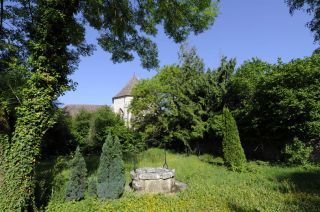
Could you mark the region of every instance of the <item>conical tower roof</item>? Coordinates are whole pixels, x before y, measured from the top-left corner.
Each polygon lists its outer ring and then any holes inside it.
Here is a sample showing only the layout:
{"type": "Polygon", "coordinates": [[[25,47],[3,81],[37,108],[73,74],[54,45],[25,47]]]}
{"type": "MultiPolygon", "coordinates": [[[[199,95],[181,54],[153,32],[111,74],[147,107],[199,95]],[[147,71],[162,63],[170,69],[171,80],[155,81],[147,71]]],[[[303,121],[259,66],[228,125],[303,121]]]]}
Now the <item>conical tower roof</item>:
{"type": "Polygon", "coordinates": [[[119,98],[127,96],[132,96],[132,91],[134,87],[138,84],[139,80],[136,78],[135,73],[132,78],[130,80],[125,86],[118,94],[113,97],[113,99],[119,98]]]}

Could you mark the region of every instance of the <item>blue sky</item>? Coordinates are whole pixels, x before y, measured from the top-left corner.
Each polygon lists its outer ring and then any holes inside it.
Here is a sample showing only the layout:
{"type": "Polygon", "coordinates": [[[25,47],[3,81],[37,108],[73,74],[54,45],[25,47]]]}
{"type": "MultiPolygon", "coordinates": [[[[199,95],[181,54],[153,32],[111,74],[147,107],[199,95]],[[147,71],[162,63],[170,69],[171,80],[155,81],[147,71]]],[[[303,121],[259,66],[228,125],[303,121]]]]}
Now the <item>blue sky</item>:
{"type": "MultiPolygon", "coordinates": [[[[305,13],[298,12],[291,16],[288,11],[289,10],[283,0],[223,0],[220,4],[220,13],[212,27],[207,31],[197,36],[191,35],[188,40],[189,45],[196,47],[199,55],[204,61],[207,67],[213,68],[218,66],[221,56],[235,57],[239,65],[245,60],[256,57],[274,64],[280,56],[284,62],[311,55],[313,50],[317,47],[313,42],[313,35],[305,25],[312,18],[305,13]]],[[[103,51],[97,45],[97,49],[91,57],[82,57],[79,67],[71,77],[71,79],[78,83],[76,91],[70,91],[58,99],[62,104],[104,104],[111,105],[113,96],[130,80],[134,73],[140,78],[147,78],[152,76],[157,72],[144,70],[141,66],[139,58],[127,63],[115,64],[110,60],[111,55],[103,51]]],[[[171,64],[178,63],[178,51],[180,45],[175,43],[164,35],[163,31],[159,27],[159,35],[153,40],[158,44],[159,54],[160,66],[171,64]]],[[[92,30],[87,30],[87,39],[89,43],[96,44],[97,33],[92,30]]]]}

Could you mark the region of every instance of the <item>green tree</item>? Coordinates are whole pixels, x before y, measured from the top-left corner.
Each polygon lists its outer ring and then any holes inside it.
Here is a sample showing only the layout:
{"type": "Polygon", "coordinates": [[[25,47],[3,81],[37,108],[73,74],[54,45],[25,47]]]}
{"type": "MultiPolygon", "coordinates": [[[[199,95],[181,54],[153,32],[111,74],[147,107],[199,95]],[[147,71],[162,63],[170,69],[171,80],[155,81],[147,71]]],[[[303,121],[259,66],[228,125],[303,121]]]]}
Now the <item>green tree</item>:
{"type": "Polygon", "coordinates": [[[74,138],[74,143],[78,143],[82,148],[84,152],[89,153],[95,153],[100,152],[103,144],[109,133],[113,135],[118,136],[121,142],[123,152],[130,152],[135,150],[139,150],[142,148],[140,144],[139,140],[134,132],[126,127],[124,122],[121,117],[114,113],[109,106],[104,106],[93,112],[89,112],[85,110],[81,110],[75,117],[71,118],[71,125],[70,123],[71,132],[74,138]]]}
{"type": "Polygon", "coordinates": [[[93,123],[93,113],[85,110],[80,110],[78,114],[74,117],[71,120],[71,126],[70,126],[72,134],[73,135],[75,140],[82,148],[86,149],[86,146],[89,145],[89,139],[93,137],[90,137],[90,128],[92,127],[93,123]]]}
{"type": "Polygon", "coordinates": [[[124,163],[122,159],[121,145],[117,137],[114,138],[109,134],[104,145],[103,144],[100,160],[99,166],[97,174],[97,194],[98,198],[103,199],[116,199],[120,197],[124,192],[125,180],[125,174],[124,163]]]}
{"type": "Polygon", "coordinates": [[[223,144],[223,148],[224,160],[227,166],[228,166],[233,170],[241,170],[246,162],[246,158],[241,144],[238,130],[236,122],[228,108],[224,107],[223,109],[224,123],[223,144]]]}
{"type": "Polygon", "coordinates": [[[205,115],[202,106],[199,102],[204,100],[203,91],[201,87],[204,80],[204,65],[202,61],[196,54],[195,49],[188,51],[182,50],[180,54],[181,66],[167,66],[160,70],[158,74],[152,79],[143,81],[138,85],[134,91],[134,99],[132,103],[131,109],[134,115],[133,125],[136,130],[142,132],[142,137],[147,140],[149,144],[165,145],[164,142],[171,146],[174,145],[177,147],[181,146],[189,148],[191,142],[202,137],[205,130],[205,123],[202,119],[202,115],[205,115]],[[163,143],[158,143],[161,139],[163,143]]]}
{"type": "Polygon", "coordinates": [[[199,33],[206,29],[212,24],[217,13],[217,5],[210,0],[196,1],[186,0],[165,1],[161,0],[153,1],[102,1],[98,0],[88,1],[82,0],[78,1],[68,0],[64,1],[56,0],[49,1],[45,0],[34,0],[30,1],[14,0],[12,4],[1,4],[1,33],[0,38],[1,50],[1,65],[8,67],[18,67],[14,70],[22,70],[29,75],[24,88],[21,92],[21,104],[14,108],[17,118],[14,124],[14,131],[10,140],[10,147],[5,154],[7,169],[0,191],[0,207],[6,210],[26,210],[33,205],[34,187],[34,167],[39,154],[41,139],[46,131],[54,125],[56,119],[55,110],[52,104],[60,95],[74,86],[67,77],[75,70],[80,55],[90,55],[92,46],[86,44],[84,22],[100,32],[99,43],[103,49],[111,53],[113,62],[129,61],[133,59],[133,51],[140,56],[143,67],[151,69],[158,65],[156,46],[150,37],[157,34],[157,25],[163,24],[166,34],[176,42],[181,42],[192,32],[199,33]],[[6,21],[10,24],[2,24],[6,21]]]}
{"type": "Polygon", "coordinates": [[[199,150],[200,142],[208,140],[219,139],[216,132],[219,127],[216,123],[220,120],[218,116],[221,112],[225,99],[227,87],[235,66],[235,60],[227,60],[227,58],[222,58],[220,67],[215,70],[205,70],[203,61],[198,56],[194,48],[189,49],[183,45],[179,54],[180,62],[179,66],[174,65],[165,67],[160,70],[157,75],[150,79],[142,81],[134,90],[134,99],[131,105],[131,109],[134,115],[133,125],[136,130],[140,132],[149,145],[164,145],[161,141],[166,142],[166,145],[177,149],[186,148],[189,150],[199,150]]]}
{"type": "Polygon", "coordinates": [[[22,70],[30,74],[26,81],[26,84],[21,92],[21,103],[14,109],[17,117],[9,146],[5,154],[7,171],[4,176],[3,184],[0,190],[0,207],[6,210],[28,210],[34,203],[34,168],[40,152],[40,147],[41,139],[44,134],[54,123],[55,118],[54,110],[55,108],[53,103],[59,95],[69,88],[69,82],[66,76],[71,73],[72,68],[76,61],[75,54],[67,46],[74,45],[80,45],[82,42],[78,35],[84,32],[79,31],[79,26],[73,16],[77,10],[74,4],[67,1],[38,1],[37,4],[30,3],[29,7],[24,1],[18,1],[13,5],[7,5],[7,10],[12,12],[13,16],[9,16],[13,21],[12,25],[20,30],[25,30],[24,37],[28,42],[23,45],[19,53],[26,53],[27,55],[24,62],[17,63],[21,66],[18,70],[22,70]],[[25,17],[17,18],[21,13],[14,8],[34,11],[34,13],[23,13],[25,17]],[[69,40],[70,32],[74,32],[75,39],[69,40]],[[25,52],[21,52],[24,48],[28,50],[25,52]]]}
{"type": "Polygon", "coordinates": [[[84,198],[85,191],[87,186],[87,179],[86,181],[87,173],[86,164],[84,159],[82,155],[81,154],[80,149],[81,148],[77,147],[74,157],[71,163],[71,173],[70,178],[67,184],[66,191],[66,200],[70,201],[74,200],[78,201],[84,198]]]}
{"type": "Polygon", "coordinates": [[[265,135],[269,135],[274,142],[278,142],[279,149],[283,149],[285,143],[292,141],[294,137],[299,137],[302,141],[319,140],[320,126],[320,109],[319,104],[320,94],[318,89],[320,85],[318,80],[320,76],[319,69],[320,65],[319,54],[314,56],[295,60],[285,64],[281,62],[274,67],[271,73],[266,75],[261,82],[256,94],[255,100],[256,106],[254,112],[257,116],[260,127],[259,131],[265,135]]]}
{"type": "Polygon", "coordinates": [[[226,101],[236,120],[242,143],[246,148],[246,152],[248,157],[262,158],[263,155],[274,156],[267,151],[263,152],[261,151],[266,150],[270,143],[271,142],[266,142],[266,134],[264,134],[263,126],[259,132],[259,118],[258,118],[263,111],[257,111],[256,109],[258,106],[256,102],[257,92],[262,81],[266,74],[272,72],[273,65],[267,63],[257,58],[252,58],[254,59],[246,61],[236,70],[235,74],[231,78],[227,90],[226,101]]]}
{"type": "Polygon", "coordinates": [[[240,66],[232,80],[231,86],[228,92],[231,100],[228,103],[235,115],[237,121],[241,139],[246,149],[248,154],[256,158],[265,159],[280,159],[282,149],[296,137],[305,142],[311,141],[315,141],[319,139],[319,85],[318,79],[319,77],[319,55],[313,55],[313,56],[291,61],[286,64],[280,61],[276,64],[271,65],[258,60],[249,61],[240,66]]]}

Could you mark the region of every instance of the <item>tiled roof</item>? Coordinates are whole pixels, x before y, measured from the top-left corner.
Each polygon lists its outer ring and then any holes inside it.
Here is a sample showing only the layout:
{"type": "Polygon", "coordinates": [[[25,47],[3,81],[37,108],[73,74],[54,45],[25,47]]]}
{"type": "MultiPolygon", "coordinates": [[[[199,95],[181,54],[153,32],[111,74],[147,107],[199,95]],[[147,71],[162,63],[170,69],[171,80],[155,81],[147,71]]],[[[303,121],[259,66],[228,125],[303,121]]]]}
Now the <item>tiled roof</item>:
{"type": "Polygon", "coordinates": [[[132,95],[132,91],[134,87],[135,86],[137,85],[139,81],[134,74],[133,77],[131,79],[119,93],[113,97],[113,99],[122,97],[126,96],[130,96],[132,95]]]}
{"type": "Polygon", "coordinates": [[[65,112],[67,112],[70,116],[75,117],[81,110],[85,110],[89,112],[94,112],[99,108],[105,106],[103,105],[96,105],[80,104],[72,104],[64,106],[64,108],[63,108],[65,112]]]}

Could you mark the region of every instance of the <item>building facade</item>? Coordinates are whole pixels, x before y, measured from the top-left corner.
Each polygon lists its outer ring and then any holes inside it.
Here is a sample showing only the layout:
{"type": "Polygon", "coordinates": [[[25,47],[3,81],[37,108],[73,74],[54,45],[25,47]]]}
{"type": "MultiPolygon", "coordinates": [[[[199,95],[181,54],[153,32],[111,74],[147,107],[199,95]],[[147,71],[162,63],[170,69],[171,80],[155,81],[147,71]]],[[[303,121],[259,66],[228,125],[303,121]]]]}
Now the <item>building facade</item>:
{"type": "Polygon", "coordinates": [[[120,92],[112,98],[112,108],[115,113],[120,115],[123,119],[125,122],[126,126],[130,127],[130,121],[132,117],[132,115],[130,111],[129,112],[129,107],[133,99],[132,92],[133,88],[139,83],[139,81],[134,74],[133,76],[130,80],[120,92]]]}

